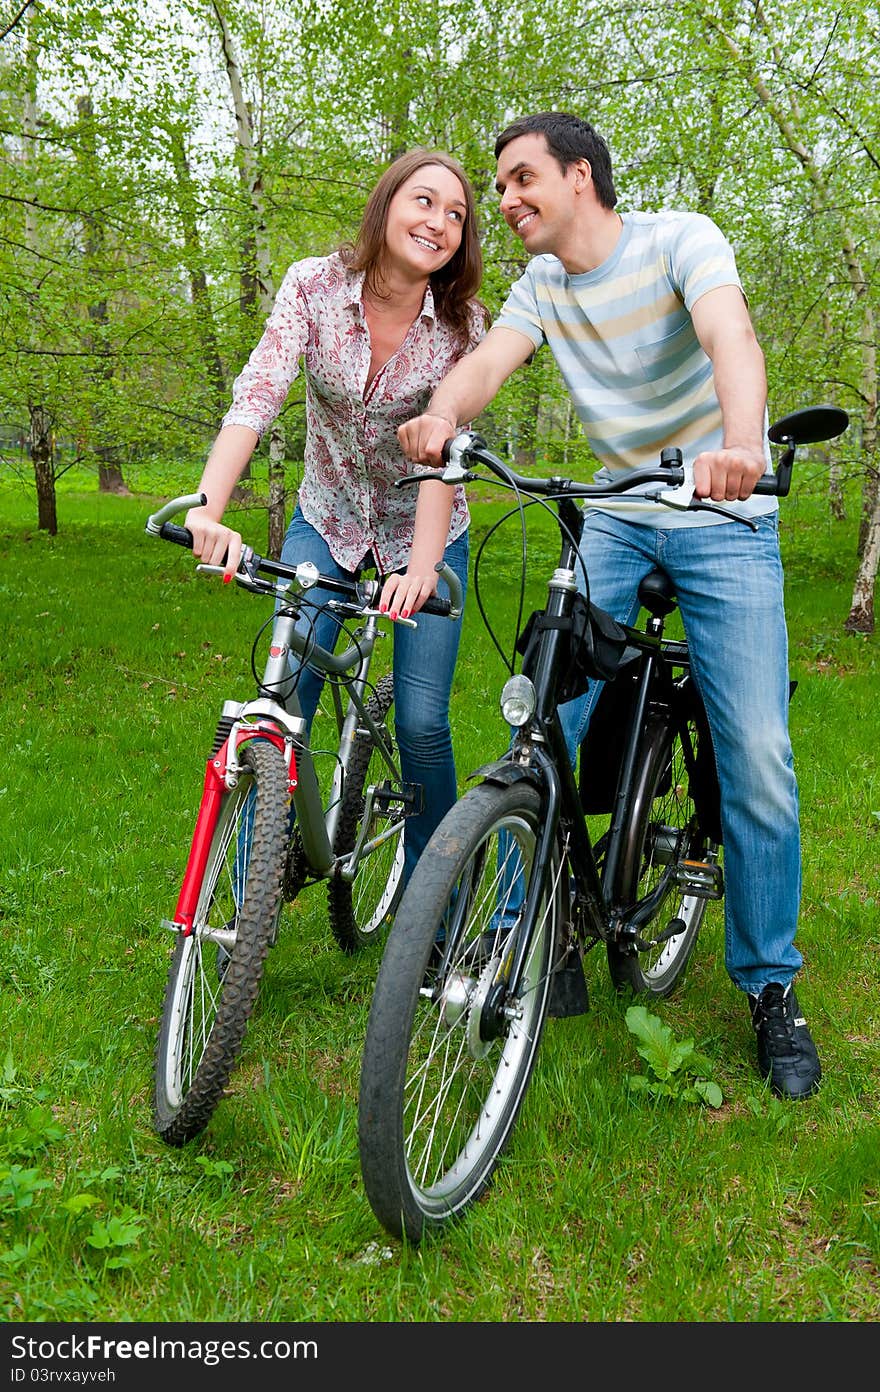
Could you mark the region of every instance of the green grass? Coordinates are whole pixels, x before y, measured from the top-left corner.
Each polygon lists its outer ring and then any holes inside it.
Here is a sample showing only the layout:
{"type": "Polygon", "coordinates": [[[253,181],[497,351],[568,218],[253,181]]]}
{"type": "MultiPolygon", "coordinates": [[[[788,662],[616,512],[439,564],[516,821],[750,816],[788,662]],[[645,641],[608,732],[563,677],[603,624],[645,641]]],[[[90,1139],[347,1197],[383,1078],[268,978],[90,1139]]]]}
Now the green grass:
{"type": "MultiPolygon", "coordinates": [[[[877,1165],[880,1076],[878,641],[843,634],[854,572],[855,500],[849,522],[830,524],[818,499],[794,496],[783,509],[793,676],[800,682],[791,710],[805,833],[801,995],[822,1054],[825,1078],[819,1097],[799,1107],[775,1102],[756,1076],[747,1010],[725,974],[720,906],[712,905],[686,983],[656,1014],[709,1057],[724,1100],[719,1109],[629,1092],[627,1075],[646,1071],[598,952],[586,959],[592,1006],[587,1016],[549,1022],[532,1084],[508,1152],[485,1199],[454,1229],[414,1250],[396,1245],[377,1227],[360,1184],[355,1125],[359,1058],[379,948],[345,959],[332,942],[320,886],[287,908],[232,1087],[203,1136],[180,1151],[164,1147],[150,1127],[151,1065],[171,941],[158,922],[173,906],[187,851],[209,737],[222,699],[251,694],[250,641],[265,613],[260,601],[195,576],[190,556],[146,538],[142,524],[155,499],[63,493],[56,539],[35,532],[32,499],[10,487],[0,490],[0,594],[4,611],[2,712],[5,752],[0,798],[0,1315],[5,1321],[876,1321],[880,1254],[880,1188],[877,1165]]],[[[460,778],[507,745],[496,701],[504,667],[485,636],[471,596],[452,712],[460,778]]],[[[509,650],[517,573],[516,532],[486,560],[486,601],[509,650]]],[[[553,559],[549,536],[535,539],[537,601],[544,564],[553,559]]],[[[504,507],[474,503],[475,539],[504,507]]]]}

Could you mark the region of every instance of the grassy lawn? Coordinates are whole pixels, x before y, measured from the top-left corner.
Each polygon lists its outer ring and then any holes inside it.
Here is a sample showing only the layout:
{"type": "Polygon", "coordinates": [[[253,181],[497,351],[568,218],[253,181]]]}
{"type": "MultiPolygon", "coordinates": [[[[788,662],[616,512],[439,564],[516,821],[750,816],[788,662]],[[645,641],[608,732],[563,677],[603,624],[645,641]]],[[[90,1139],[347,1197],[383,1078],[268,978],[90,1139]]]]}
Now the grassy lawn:
{"type": "MultiPolygon", "coordinates": [[[[152,1059],[171,941],[158,922],[173,910],[220,702],[252,694],[251,641],[269,612],[264,602],[195,575],[191,556],[147,538],[142,527],[157,499],[63,492],[56,539],[36,532],[33,500],[11,485],[0,488],[0,593],[3,605],[2,715],[7,760],[0,778],[0,1006],[0,1318],[21,1321],[875,1321],[880,1303],[880,996],[880,783],[877,703],[880,639],[844,635],[854,571],[855,497],[846,522],[830,523],[822,500],[803,491],[782,504],[792,672],[799,683],[791,713],[805,836],[800,995],[822,1055],[825,1078],[818,1098],[799,1106],[774,1101],[758,1078],[746,1006],[724,972],[721,906],[712,904],[684,986],[655,1013],[709,1057],[724,1100],[719,1108],[629,1090],[628,1075],[646,1072],[598,951],[586,960],[592,1007],[587,1016],[549,1022],[526,1104],[491,1190],[458,1227],[412,1251],[394,1244],[376,1224],[360,1184],[355,1121],[360,1050],[380,946],[350,960],[332,942],[322,887],[312,885],[284,914],[233,1084],[204,1134],[182,1150],[168,1150],[152,1131],[150,1109],[152,1059]]],[[[497,701],[504,668],[484,629],[471,591],[452,713],[460,779],[507,745],[497,701]]],[[[482,595],[507,652],[512,643],[519,565],[515,523],[481,563],[482,595]]],[[[549,531],[536,522],[528,613],[554,556],[549,531]]],[[[504,505],[473,502],[475,543],[504,505]]],[[[260,550],[265,538],[260,520],[247,535],[260,550]]]]}

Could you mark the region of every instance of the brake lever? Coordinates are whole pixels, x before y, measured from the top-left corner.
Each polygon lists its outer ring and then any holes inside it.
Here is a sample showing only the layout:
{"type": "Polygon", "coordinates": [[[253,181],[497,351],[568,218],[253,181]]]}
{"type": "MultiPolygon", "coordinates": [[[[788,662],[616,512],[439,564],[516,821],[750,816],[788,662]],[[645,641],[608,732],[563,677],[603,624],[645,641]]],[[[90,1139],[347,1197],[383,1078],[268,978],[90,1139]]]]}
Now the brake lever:
{"type": "Polygon", "coordinates": [[[643,494],[645,499],[657,503],[674,510],[683,511],[706,510],[743,524],[747,526],[754,532],[759,529],[753,519],[742,516],[719,504],[691,498],[687,503],[674,502],[670,496],[658,491],[643,494]]]}
{"type": "Polygon", "coordinates": [[[740,515],[721,505],[702,501],[696,501],[692,499],[685,510],[706,510],[726,517],[731,520],[747,525],[755,533],[758,529],[758,525],[753,519],[740,515]]]}

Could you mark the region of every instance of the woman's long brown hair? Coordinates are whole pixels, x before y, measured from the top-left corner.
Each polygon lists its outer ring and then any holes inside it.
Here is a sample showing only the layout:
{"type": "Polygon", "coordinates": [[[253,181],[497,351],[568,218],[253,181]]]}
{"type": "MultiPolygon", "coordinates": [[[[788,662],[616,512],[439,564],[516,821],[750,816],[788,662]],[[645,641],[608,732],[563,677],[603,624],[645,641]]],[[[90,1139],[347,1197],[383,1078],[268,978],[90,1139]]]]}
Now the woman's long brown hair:
{"type": "Polygon", "coordinates": [[[465,199],[466,211],[460,244],[453,257],[439,270],[429,277],[438,316],[465,345],[470,337],[471,305],[476,302],[488,323],[488,313],[477,297],[483,274],[483,262],[476,221],[475,201],[470,181],[459,163],[447,153],[419,147],[400,155],[381,176],[368,199],[354,244],[339,248],[349,270],[365,272],[365,285],[377,296],[383,296],[383,265],[386,249],[386,227],[389,204],[399,188],[420,168],[431,165],[440,165],[454,174],[461,183],[465,199]]]}

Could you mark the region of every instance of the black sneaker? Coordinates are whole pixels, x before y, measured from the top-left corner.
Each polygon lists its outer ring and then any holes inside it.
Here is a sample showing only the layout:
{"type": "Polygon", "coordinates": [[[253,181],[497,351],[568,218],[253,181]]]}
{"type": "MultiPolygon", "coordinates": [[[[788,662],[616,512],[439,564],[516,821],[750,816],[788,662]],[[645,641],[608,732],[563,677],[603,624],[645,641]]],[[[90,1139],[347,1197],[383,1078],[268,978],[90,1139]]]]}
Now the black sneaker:
{"type": "Polygon", "coordinates": [[[756,1032],[759,1070],[777,1096],[798,1100],[805,1099],[817,1090],[821,1076],[821,1068],[816,1048],[805,1020],[801,1014],[793,988],[773,982],[767,985],[759,995],[748,995],[752,1021],[756,1032]]]}

